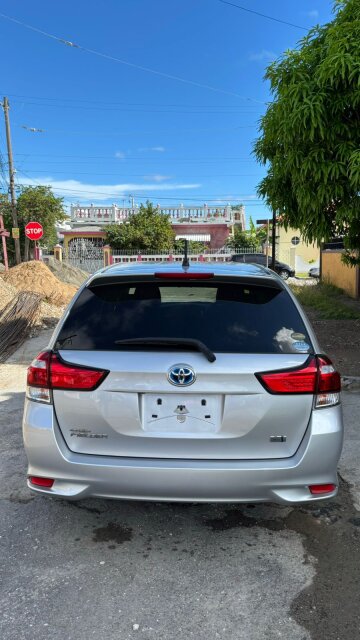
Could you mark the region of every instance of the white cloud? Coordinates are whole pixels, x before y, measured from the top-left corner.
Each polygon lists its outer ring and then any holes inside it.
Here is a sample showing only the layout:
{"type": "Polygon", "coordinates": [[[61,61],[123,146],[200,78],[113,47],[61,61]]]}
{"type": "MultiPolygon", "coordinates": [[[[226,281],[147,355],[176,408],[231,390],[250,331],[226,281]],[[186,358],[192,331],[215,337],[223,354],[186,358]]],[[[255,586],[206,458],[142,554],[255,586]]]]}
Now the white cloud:
{"type": "Polygon", "coordinates": [[[51,176],[31,179],[25,177],[21,179],[22,184],[35,186],[39,183],[49,185],[56,193],[68,198],[81,199],[87,199],[91,201],[102,201],[122,197],[129,193],[159,191],[189,190],[201,187],[201,184],[195,183],[171,183],[166,184],[152,183],[138,184],[134,183],[109,185],[84,183],[76,180],[55,180],[51,176]]]}
{"type": "Polygon", "coordinates": [[[126,153],[122,151],[116,151],[115,156],[116,158],[120,159],[124,159],[126,157],[126,153]]]}
{"type": "Polygon", "coordinates": [[[318,18],[319,16],[319,11],[316,9],[314,9],[310,11],[305,14],[310,18],[318,18]]]}
{"type": "Polygon", "coordinates": [[[171,178],[171,176],[168,176],[159,174],[155,174],[155,175],[144,176],[144,179],[147,180],[158,182],[162,182],[171,178]]]}
{"type": "Polygon", "coordinates": [[[277,56],[278,55],[274,52],[269,50],[262,49],[261,51],[252,53],[248,56],[250,61],[255,61],[259,62],[264,61],[269,61],[274,60],[277,56]]]}
{"type": "Polygon", "coordinates": [[[150,151],[157,152],[161,152],[159,153],[165,152],[165,147],[161,146],[156,146],[152,147],[140,148],[137,150],[140,152],[152,152],[150,151]]]}
{"type": "Polygon", "coordinates": [[[235,194],[227,194],[223,197],[225,198],[222,201],[226,200],[231,201],[236,200],[240,202],[249,200],[257,200],[259,199],[257,195],[255,194],[243,194],[241,197],[235,194]]]}

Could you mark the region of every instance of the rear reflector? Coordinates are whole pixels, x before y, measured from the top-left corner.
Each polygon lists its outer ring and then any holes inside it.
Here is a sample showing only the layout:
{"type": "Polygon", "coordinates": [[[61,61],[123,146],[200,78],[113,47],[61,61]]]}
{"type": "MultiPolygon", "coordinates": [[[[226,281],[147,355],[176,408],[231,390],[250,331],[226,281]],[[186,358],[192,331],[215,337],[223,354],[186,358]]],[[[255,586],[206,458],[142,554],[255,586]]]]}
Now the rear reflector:
{"type": "Polygon", "coordinates": [[[204,279],[210,279],[214,277],[214,273],[210,272],[198,272],[200,273],[183,271],[181,272],[155,272],[155,278],[165,279],[188,280],[197,279],[195,280],[204,279]]]}
{"type": "Polygon", "coordinates": [[[297,369],[260,373],[255,375],[269,393],[274,394],[311,394],[316,395],[315,408],[319,408],[337,405],[340,401],[341,380],[339,374],[335,369],[330,360],[325,356],[313,356],[303,366],[297,369]]]}
{"type": "Polygon", "coordinates": [[[46,488],[50,488],[52,487],[54,483],[54,479],[46,478],[45,477],[29,476],[29,480],[31,484],[41,487],[46,488]]]}
{"type": "Polygon", "coordinates": [[[312,495],[319,495],[326,494],[334,492],[336,488],[336,484],[321,484],[319,485],[311,485],[310,484],[309,489],[312,495]]]}
{"type": "Polygon", "coordinates": [[[55,389],[86,391],[93,391],[100,385],[108,373],[108,371],[91,368],[65,362],[56,354],[49,351],[41,352],[28,368],[27,379],[27,394],[30,399],[48,403],[51,401],[50,390],[55,389]]]}

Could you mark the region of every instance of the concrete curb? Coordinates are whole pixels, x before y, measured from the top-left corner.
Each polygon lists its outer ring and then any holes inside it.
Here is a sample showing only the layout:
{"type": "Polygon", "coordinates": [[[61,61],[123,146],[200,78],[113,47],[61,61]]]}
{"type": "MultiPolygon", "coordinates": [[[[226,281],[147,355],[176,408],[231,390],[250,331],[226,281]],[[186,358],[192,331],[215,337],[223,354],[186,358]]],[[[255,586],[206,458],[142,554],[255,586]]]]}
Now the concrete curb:
{"type": "Polygon", "coordinates": [[[353,393],[357,393],[360,392],[360,377],[352,376],[342,376],[341,380],[342,384],[342,390],[344,391],[348,391],[353,393]]]}

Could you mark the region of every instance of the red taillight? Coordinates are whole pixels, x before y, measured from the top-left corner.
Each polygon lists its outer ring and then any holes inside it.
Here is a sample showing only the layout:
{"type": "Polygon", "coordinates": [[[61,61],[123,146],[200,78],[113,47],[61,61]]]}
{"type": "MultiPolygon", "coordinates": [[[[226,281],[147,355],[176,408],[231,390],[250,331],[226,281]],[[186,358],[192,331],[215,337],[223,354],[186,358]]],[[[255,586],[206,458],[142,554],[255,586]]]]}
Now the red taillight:
{"type": "Polygon", "coordinates": [[[331,406],[339,403],[340,399],[341,382],[340,375],[335,369],[330,360],[325,356],[313,356],[301,368],[274,372],[255,374],[267,391],[273,394],[316,394],[315,408],[331,406]]]}
{"type": "Polygon", "coordinates": [[[28,394],[31,399],[46,402],[50,402],[49,389],[60,389],[90,391],[96,389],[106,376],[108,371],[90,368],[64,362],[57,354],[50,352],[42,352],[37,357],[30,365],[27,376],[28,394]]]}
{"type": "Polygon", "coordinates": [[[341,381],[340,374],[336,371],[329,358],[322,356],[318,356],[317,358],[319,370],[318,389],[317,388],[318,393],[330,393],[340,392],[341,388],[341,381]]]}
{"type": "Polygon", "coordinates": [[[46,488],[50,488],[52,487],[54,483],[54,479],[46,478],[45,477],[29,476],[29,480],[31,484],[41,487],[46,488]]]}
{"type": "Polygon", "coordinates": [[[192,272],[187,272],[184,271],[180,272],[157,272],[154,274],[155,278],[166,279],[171,279],[182,280],[186,279],[188,280],[197,279],[195,280],[204,279],[210,279],[214,277],[214,273],[210,272],[198,272],[200,273],[192,272]]]}
{"type": "Polygon", "coordinates": [[[105,377],[107,375],[107,371],[78,366],[62,362],[56,354],[52,354],[50,364],[50,372],[49,379],[51,389],[65,389],[90,391],[95,389],[105,377]]]}
{"type": "Polygon", "coordinates": [[[318,485],[311,485],[310,484],[309,489],[312,495],[319,495],[326,494],[334,492],[336,488],[336,484],[320,484],[318,485]]]}
{"type": "Polygon", "coordinates": [[[316,392],[316,384],[318,373],[316,359],[312,358],[306,365],[304,368],[293,370],[287,370],[276,372],[257,374],[258,379],[269,392],[275,394],[282,394],[286,393],[297,394],[310,393],[312,394],[316,392]]]}
{"type": "Polygon", "coordinates": [[[27,374],[27,383],[29,386],[49,388],[49,366],[51,354],[50,352],[41,352],[32,362],[28,369],[27,374]]]}

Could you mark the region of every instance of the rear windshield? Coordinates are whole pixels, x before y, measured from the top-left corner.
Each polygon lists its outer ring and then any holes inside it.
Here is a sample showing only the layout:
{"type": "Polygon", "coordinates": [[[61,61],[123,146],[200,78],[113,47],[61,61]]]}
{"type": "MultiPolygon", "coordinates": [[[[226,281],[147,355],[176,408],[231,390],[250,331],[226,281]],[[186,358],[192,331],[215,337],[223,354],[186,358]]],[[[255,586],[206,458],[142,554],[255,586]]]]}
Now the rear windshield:
{"type": "Polygon", "coordinates": [[[56,345],[58,349],[94,350],[145,349],[160,350],[159,346],[126,346],[115,344],[121,340],[147,338],[167,338],[198,339],[214,352],[235,353],[308,353],[312,351],[310,340],[298,311],[288,293],[284,290],[250,284],[226,283],[214,281],[210,283],[156,283],[150,282],[102,285],[84,289],[74,305],[60,332],[56,345]]]}

